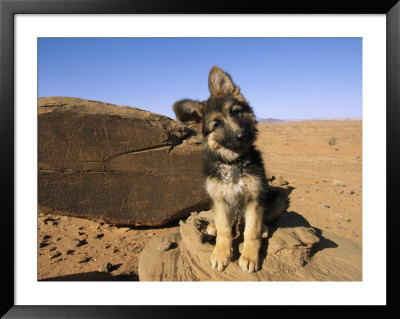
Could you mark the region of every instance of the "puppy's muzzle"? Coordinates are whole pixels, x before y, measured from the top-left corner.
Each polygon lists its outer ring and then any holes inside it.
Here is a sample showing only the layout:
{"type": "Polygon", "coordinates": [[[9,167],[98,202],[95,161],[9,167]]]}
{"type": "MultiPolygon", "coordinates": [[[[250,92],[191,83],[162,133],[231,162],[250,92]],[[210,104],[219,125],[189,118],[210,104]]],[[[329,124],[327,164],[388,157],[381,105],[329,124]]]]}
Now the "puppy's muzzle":
{"type": "Polygon", "coordinates": [[[239,141],[243,141],[247,139],[248,137],[248,133],[244,130],[241,130],[237,131],[235,135],[237,140],[239,141]]]}

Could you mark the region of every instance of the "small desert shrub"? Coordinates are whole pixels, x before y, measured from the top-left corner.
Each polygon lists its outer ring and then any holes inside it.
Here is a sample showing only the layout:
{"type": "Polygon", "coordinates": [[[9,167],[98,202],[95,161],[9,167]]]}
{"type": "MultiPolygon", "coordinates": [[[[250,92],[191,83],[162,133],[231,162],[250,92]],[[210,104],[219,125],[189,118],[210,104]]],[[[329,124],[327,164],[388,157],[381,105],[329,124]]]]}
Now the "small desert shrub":
{"type": "Polygon", "coordinates": [[[344,186],[342,187],[346,186],[342,180],[334,179],[332,183],[334,184],[332,185],[339,186],[344,186]]]}
{"type": "Polygon", "coordinates": [[[331,137],[328,142],[329,145],[335,145],[337,141],[336,137],[331,137]]]}

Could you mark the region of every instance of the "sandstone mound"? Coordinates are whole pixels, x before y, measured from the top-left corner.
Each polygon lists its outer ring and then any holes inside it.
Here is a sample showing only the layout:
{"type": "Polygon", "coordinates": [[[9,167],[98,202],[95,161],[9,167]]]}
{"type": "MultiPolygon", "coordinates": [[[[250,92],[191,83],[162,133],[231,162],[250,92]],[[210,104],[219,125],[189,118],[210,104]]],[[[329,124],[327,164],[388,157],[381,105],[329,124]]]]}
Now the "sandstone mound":
{"type": "Polygon", "coordinates": [[[206,228],[212,218],[211,211],[206,212],[194,213],[185,221],[181,221],[179,232],[155,239],[142,251],[139,261],[139,280],[144,281],[298,281],[313,280],[342,281],[361,280],[361,249],[355,243],[343,238],[317,230],[310,226],[304,218],[293,212],[284,214],[277,222],[277,228],[270,228],[268,239],[264,239],[261,249],[262,269],[255,273],[250,274],[242,271],[238,264],[240,244],[243,240],[240,231],[234,240],[233,245],[234,252],[232,261],[223,272],[216,272],[211,269],[210,259],[215,243],[215,238],[206,235],[206,228]]]}
{"type": "Polygon", "coordinates": [[[209,209],[208,198],[202,186],[201,165],[202,149],[192,131],[177,121],[164,116],[135,108],[75,98],[60,97],[38,98],[38,201],[42,211],[73,216],[100,219],[119,225],[137,225],[160,226],[174,219],[186,216],[193,210],[209,209]]]}

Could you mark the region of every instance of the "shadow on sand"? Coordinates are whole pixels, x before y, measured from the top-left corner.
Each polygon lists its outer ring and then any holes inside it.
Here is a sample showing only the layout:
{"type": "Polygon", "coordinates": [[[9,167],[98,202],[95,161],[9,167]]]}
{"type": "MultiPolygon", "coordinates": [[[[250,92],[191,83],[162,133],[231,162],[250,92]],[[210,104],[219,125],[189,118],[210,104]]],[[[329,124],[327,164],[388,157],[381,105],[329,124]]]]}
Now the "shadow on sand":
{"type": "Polygon", "coordinates": [[[139,279],[137,274],[132,272],[124,274],[116,275],[110,274],[119,268],[123,264],[116,264],[111,266],[110,273],[100,272],[102,271],[97,271],[82,273],[73,274],[53,277],[44,279],[39,281],[138,281],[139,279]]]}
{"type": "MultiPolygon", "coordinates": [[[[290,228],[300,227],[313,228],[316,233],[315,235],[320,239],[319,243],[314,246],[311,252],[311,256],[320,251],[327,248],[335,248],[339,246],[336,243],[322,236],[322,230],[313,226],[301,215],[296,212],[292,211],[285,211],[284,216],[283,216],[272,224],[269,228],[270,232],[268,237],[271,237],[278,227],[279,228],[292,227],[290,228]]],[[[274,186],[269,186],[272,192],[279,193],[284,196],[287,203],[287,209],[289,206],[290,200],[289,196],[293,190],[291,187],[287,188],[278,187],[274,186]]]]}
{"type": "Polygon", "coordinates": [[[92,271],[94,272],[81,273],[66,275],[53,277],[41,280],[39,281],[139,281],[138,275],[133,273],[129,274],[115,275],[105,273],[98,271],[92,271]]]}

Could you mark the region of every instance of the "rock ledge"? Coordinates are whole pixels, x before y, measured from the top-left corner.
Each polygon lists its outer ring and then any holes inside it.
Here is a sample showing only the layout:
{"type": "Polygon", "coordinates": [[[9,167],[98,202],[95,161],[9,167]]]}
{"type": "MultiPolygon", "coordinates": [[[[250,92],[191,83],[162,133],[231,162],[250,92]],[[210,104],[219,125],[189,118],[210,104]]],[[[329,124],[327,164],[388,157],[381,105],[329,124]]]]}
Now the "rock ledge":
{"type": "Polygon", "coordinates": [[[212,217],[210,210],[199,213],[194,213],[185,221],[180,221],[180,232],[155,239],[142,251],[139,261],[139,277],[141,281],[283,281],[326,280],[361,280],[361,249],[354,243],[346,239],[330,234],[324,233],[310,226],[302,216],[294,212],[286,213],[278,220],[276,229],[270,228],[269,238],[263,240],[261,251],[262,269],[255,273],[251,274],[242,271],[238,264],[240,244],[243,240],[242,235],[238,235],[233,244],[234,251],[232,261],[223,272],[216,272],[211,269],[210,257],[214,247],[215,239],[207,235],[205,231],[212,217]]]}

